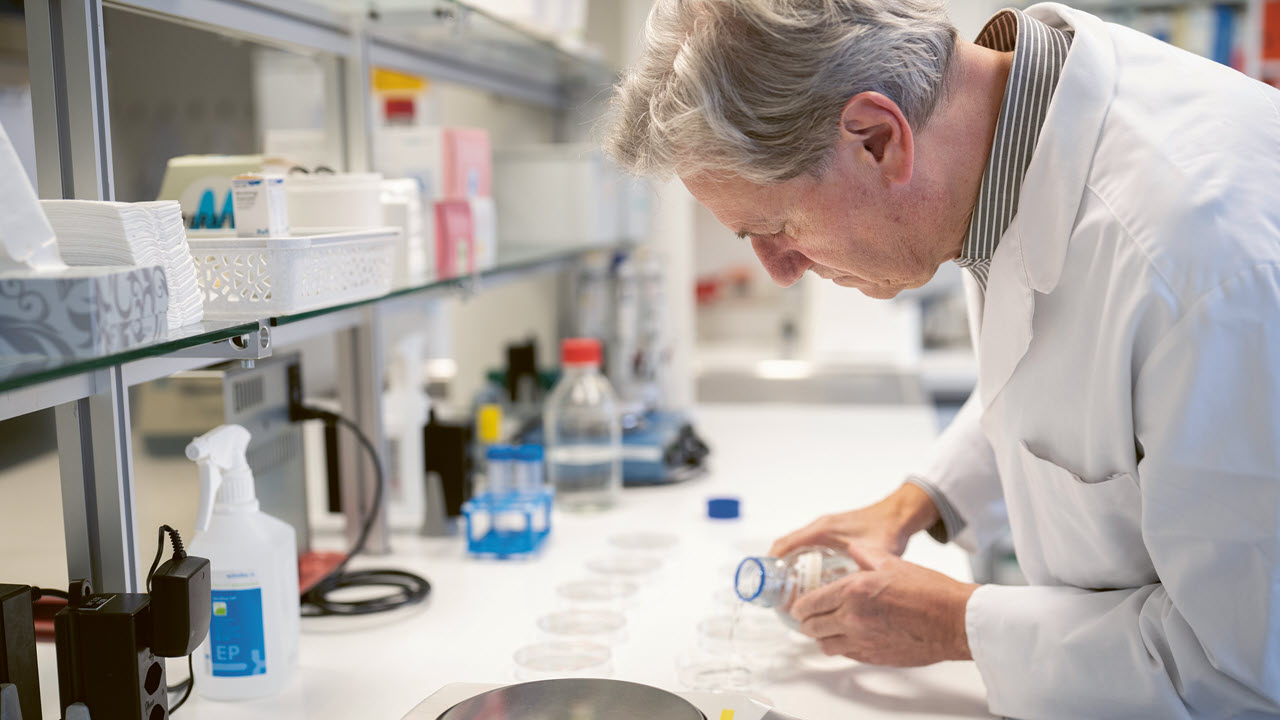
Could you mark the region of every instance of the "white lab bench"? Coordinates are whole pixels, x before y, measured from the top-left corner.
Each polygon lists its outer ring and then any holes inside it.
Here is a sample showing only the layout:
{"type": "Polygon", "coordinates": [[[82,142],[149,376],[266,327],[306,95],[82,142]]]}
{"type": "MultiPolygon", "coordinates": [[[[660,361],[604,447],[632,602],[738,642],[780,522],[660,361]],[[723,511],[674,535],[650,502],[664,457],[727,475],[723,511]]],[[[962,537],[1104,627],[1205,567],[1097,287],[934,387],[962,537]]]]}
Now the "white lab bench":
{"type": "MultiPolygon", "coordinates": [[[[617,510],[592,516],[557,515],[549,542],[540,558],[522,563],[466,559],[461,539],[426,539],[407,534],[394,537],[392,556],[365,558],[357,564],[407,568],[427,576],[434,588],[423,606],[365,618],[304,619],[299,671],[285,692],[274,698],[238,703],[214,703],[195,696],[176,714],[179,720],[397,719],[442,686],[454,682],[506,683],[515,681],[514,651],[541,638],[535,619],[559,606],[553,589],[563,582],[587,577],[586,560],[612,551],[607,538],[624,531],[647,530],[677,535],[680,544],[664,553],[664,567],[644,581],[637,603],[628,609],[626,638],[613,647],[613,677],[680,691],[674,660],[697,645],[698,621],[724,610],[714,596],[731,586],[732,568],[743,555],[766,552],[772,539],[822,514],[874,501],[895,487],[938,432],[932,409],[924,406],[873,407],[718,405],[697,408],[697,423],[713,450],[712,472],[702,479],[670,487],[627,489],[617,510]],[[723,494],[741,497],[744,516],[736,522],[706,519],[706,498],[723,494]]],[[[753,691],[799,719],[987,717],[984,686],[975,665],[965,661],[905,670],[864,666],[843,658],[827,658],[813,650],[753,691]]],[[[906,558],[965,579],[970,577],[965,553],[922,536],[912,541],[906,558]]],[[[57,717],[53,647],[43,644],[41,658],[46,718],[57,717]]],[[[171,683],[185,675],[185,662],[169,661],[171,683]]]]}

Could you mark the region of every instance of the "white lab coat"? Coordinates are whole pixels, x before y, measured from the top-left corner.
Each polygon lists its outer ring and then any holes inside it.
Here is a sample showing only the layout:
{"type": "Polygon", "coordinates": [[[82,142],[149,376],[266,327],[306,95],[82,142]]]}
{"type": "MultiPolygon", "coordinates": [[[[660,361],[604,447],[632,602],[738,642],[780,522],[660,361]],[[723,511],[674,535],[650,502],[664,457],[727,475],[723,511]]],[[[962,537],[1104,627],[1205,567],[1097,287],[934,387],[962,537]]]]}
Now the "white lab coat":
{"type": "Polygon", "coordinates": [[[972,550],[991,542],[1008,522],[1029,587],[983,586],[970,600],[965,621],[972,654],[987,686],[991,711],[1016,718],[1098,718],[1255,717],[1280,712],[1280,92],[1220,66],[1062,5],[1042,4],[1028,10],[1036,18],[1076,33],[1024,184],[1018,212],[994,253],[987,295],[969,294],[980,368],[977,392],[941,439],[932,464],[924,472],[968,524],[956,541],[972,550]]]}

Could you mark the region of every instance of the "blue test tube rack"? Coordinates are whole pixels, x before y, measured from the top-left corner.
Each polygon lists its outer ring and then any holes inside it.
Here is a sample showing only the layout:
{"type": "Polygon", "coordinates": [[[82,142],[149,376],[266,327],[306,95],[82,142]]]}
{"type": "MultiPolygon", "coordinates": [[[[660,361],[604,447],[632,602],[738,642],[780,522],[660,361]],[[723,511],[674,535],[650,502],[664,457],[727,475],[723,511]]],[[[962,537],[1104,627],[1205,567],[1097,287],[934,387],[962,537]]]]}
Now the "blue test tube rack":
{"type": "Polygon", "coordinates": [[[535,446],[523,446],[519,449],[508,446],[492,446],[487,453],[490,479],[488,488],[464,504],[463,509],[466,525],[468,552],[474,556],[506,559],[532,555],[540,549],[551,529],[551,511],[554,500],[554,492],[541,483],[542,448],[535,446]]]}
{"type": "Polygon", "coordinates": [[[501,493],[483,493],[474,497],[463,505],[466,527],[468,551],[471,555],[504,559],[535,554],[540,548],[551,531],[551,511],[555,496],[549,489],[534,492],[509,491],[501,493]]]}

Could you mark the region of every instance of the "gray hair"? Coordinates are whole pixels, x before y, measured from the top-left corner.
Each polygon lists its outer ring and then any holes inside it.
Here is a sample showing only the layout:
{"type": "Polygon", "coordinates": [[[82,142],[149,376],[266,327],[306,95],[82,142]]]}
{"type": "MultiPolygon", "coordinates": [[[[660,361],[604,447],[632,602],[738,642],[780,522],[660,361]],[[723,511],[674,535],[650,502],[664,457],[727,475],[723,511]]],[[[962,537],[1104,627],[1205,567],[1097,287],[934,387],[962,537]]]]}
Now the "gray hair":
{"type": "Polygon", "coordinates": [[[840,114],[849,99],[860,92],[876,91],[895,101],[914,130],[924,127],[939,101],[958,33],[946,17],[943,0],[657,0],[648,18],[642,58],[622,76],[612,100],[612,120],[604,143],[606,152],[625,169],[640,175],[727,173],[761,184],[780,182],[808,173],[822,174],[838,134],[840,114]]]}

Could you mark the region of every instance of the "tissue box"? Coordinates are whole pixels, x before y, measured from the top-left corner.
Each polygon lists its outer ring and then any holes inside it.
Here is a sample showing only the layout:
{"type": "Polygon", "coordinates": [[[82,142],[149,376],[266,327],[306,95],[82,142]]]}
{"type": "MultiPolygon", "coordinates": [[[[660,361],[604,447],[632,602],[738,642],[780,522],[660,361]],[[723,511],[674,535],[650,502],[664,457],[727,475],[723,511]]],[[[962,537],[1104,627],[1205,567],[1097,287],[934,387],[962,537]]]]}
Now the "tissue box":
{"type": "Polygon", "coordinates": [[[0,356],[91,357],[122,351],[163,338],[167,332],[168,291],[163,268],[156,267],[75,267],[53,272],[9,271],[0,273],[0,356]]]}

